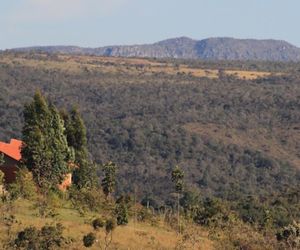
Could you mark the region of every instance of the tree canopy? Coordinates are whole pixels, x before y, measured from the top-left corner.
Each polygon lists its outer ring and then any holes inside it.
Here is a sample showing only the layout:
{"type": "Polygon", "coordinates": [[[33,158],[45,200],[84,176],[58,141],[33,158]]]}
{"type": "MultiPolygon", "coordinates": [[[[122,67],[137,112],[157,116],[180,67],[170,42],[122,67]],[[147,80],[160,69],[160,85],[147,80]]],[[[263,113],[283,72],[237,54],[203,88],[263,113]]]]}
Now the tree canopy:
{"type": "Polygon", "coordinates": [[[22,158],[21,162],[25,166],[32,172],[35,180],[39,186],[50,186],[54,187],[61,183],[66,174],[70,172],[70,164],[73,160],[72,149],[68,146],[67,139],[64,133],[65,129],[63,120],[62,120],[56,107],[52,104],[49,105],[40,92],[36,92],[34,96],[33,101],[25,106],[24,111],[23,143],[21,151],[22,158]]]}

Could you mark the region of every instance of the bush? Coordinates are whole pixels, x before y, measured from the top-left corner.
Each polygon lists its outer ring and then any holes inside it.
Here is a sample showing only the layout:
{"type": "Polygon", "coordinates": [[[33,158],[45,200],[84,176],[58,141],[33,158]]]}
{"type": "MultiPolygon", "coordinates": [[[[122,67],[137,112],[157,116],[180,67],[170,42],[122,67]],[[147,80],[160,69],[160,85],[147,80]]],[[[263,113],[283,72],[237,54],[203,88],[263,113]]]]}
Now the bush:
{"type": "Polygon", "coordinates": [[[93,220],[92,225],[95,230],[99,230],[97,229],[104,227],[105,223],[101,218],[97,218],[93,220]]]}
{"type": "Polygon", "coordinates": [[[288,248],[299,249],[300,247],[300,223],[293,222],[293,223],[284,228],[279,232],[276,234],[277,238],[277,240],[284,243],[288,248]]]}
{"type": "Polygon", "coordinates": [[[107,234],[111,233],[116,227],[116,223],[114,219],[108,219],[106,222],[105,229],[107,234]]]}
{"type": "Polygon", "coordinates": [[[198,207],[195,213],[194,220],[197,223],[201,225],[209,225],[210,223],[213,219],[215,217],[219,214],[222,214],[222,208],[220,203],[218,200],[209,198],[207,198],[203,201],[203,205],[198,207]]]}
{"type": "Polygon", "coordinates": [[[63,201],[61,191],[57,190],[53,191],[50,191],[47,196],[47,202],[50,207],[55,208],[59,208],[63,207],[64,203],[64,199],[63,201]]]}
{"type": "Polygon", "coordinates": [[[35,199],[37,195],[37,188],[35,183],[33,179],[32,173],[25,168],[22,168],[17,171],[16,177],[16,181],[13,183],[9,185],[8,189],[10,194],[13,199],[21,198],[30,199],[35,199]]]}
{"type": "Polygon", "coordinates": [[[23,248],[32,249],[38,249],[39,245],[39,231],[34,227],[28,227],[18,233],[17,237],[14,242],[18,250],[19,249],[23,248]]]}
{"type": "Polygon", "coordinates": [[[45,225],[39,230],[34,227],[28,227],[21,231],[17,234],[17,238],[14,240],[14,244],[17,249],[44,250],[56,249],[61,248],[67,244],[67,240],[63,236],[63,226],[59,223],[54,226],[45,225]]]}
{"type": "Polygon", "coordinates": [[[70,199],[74,207],[82,212],[89,211],[94,211],[99,212],[102,207],[104,203],[105,205],[105,199],[103,193],[98,189],[84,189],[78,190],[74,188],[73,187],[70,191],[69,196],[70,194],[70,199]]]}
{"type": "Polygon", "coordinates": [[[91,232],[91,233],[88,234],[83,237],[83,243],[85,247],[91,247],[95,242],[96,238],[95,234],[91,232]]]}
{"type": "Polygon", "coordinates": [[[128,210],[126,204],[122,203],[118,204],[117,204],[115,209],[115,213],[117,221],[117,224],[120,225],[124,225],[128,224],[128,210]]]}
{"type": "Polygon", "coordinates": [[[142,222],[151,221],[152,221],[154,216],[153,217],[153,213],[148,209],[144,208],[140,209],[137,212],[137,220],[142,222]]]}
{"type": "Polygon", "coordinates": [[[57,226],[45,226],[40,230],[39,237],[43,238],[42,239],[40,246],[40,249],[50,249],[58,247],[62,247],[64,243],[67,243],[62,235],[63,233],[63,226],[60,224],[55,225],[57,226]]]}

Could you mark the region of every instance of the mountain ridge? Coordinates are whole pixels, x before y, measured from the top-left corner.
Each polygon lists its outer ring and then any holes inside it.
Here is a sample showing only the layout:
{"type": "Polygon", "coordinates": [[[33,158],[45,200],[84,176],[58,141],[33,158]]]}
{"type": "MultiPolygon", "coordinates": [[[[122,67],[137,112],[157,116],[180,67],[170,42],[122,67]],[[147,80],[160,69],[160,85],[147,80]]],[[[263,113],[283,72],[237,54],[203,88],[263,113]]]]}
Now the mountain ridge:
{"type": "Polygon", "coordinates": [[[177,37],[156,42],[151,44],[121,45],[117,45],[92,48],[76,46],[36,46],[11,49],[10,51],[20,51],[24,52],[33,51],[38,51],[50,53],[79,54],[101,56],[128,57],[163,58],[199,59],[206,60],[230,60],[253,61],[280,61],[284,62],[293,61],[300,61],[300,48],[297,47],[283,40],[266,39],[262,40],[254,39],[239,39],[228,37],[218,37],[199,40],[192,39],[188,37],[177,37]]]}

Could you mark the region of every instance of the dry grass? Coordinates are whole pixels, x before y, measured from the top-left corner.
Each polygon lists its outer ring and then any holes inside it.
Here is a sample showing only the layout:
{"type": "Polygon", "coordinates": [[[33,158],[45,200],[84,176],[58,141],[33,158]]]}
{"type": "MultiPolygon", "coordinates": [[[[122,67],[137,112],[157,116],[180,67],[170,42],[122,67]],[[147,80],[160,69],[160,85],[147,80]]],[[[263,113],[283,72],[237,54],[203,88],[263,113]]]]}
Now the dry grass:
{"type": "MultiPolygon", "coordinates": [[[[46,58],[45,54],[39,54],[37,59],[27,57],[21,54],[15,55],[6,55],[0,57],[0,63],[4,64],[25,66],[35,68],[40,68],[48,70],[58,70],[67,72],[73,74],[78,74],[87,71],[94,71],[106,73],[121,73],[129,75],[150,75],[164,73],[162,74],[176,75],[178,74],[191,75],[195,77],[199,77],[218,78],[218,70],[195,68],[191,68],[183,64],[176,66],[169,63],[162,63],[151,61],[150,59],[130,58],[104,57],[72,55],[58,55],[46,58]]],[[[255,79],[270,76],[270,72],[247,71],[237,70],[225,70],[224,73],[228,75],[232,75],[242,79],[255,79]]]]}
{"type": "MultiPolygon", "coordinates": [[[[207,233],[201,228],[195,227],[190,232],[186,232],[190,237],[186,238],[185,235],[179,235],[172,229],[161,221],[156,225],[152,225],[145,223],[130,223],[126,226],[121,226],[117,227],[113,234],[113,241],[109,249],[175,249],[179,245],[181,249],[213,249],[213,244],[208,238],[207,233]]],[[[33,203],[25,200],[19,200],[14,204],[12,213],[15,215],[17,221],[12,228],[13,235],[24,228],[30,226],[34,226],[40,229],[43,225],[58,222],[63,224],[65,228],[64,232],[64,236],[74,239],[74,243],[66,249],[85,249],[82,244],[82,240],[83,236],[90,232],[95,232],[89,222],[98,215],[96,214],[88,214],[84,217],[81,217],[76,210],[64,208],[56,209],[59,215],[54,219],[44,219],[38,216],[37,210],[33,207],[33,203]]],[[[97,231],[98,242],[90,250],[103,249],[105,242],[105,236],[104,229],[97,231]]],[[[4,242],[6,238],[6,229],[3,224],[0,224],[0,241],[4,242]]]]}
{"type": "MultiPolygon", "coordinates": [[[[273,73],[267,72],[251,71],[233,70],[226,70],[225,72],[227,75],[236,76],[237,78],[251,80],[255,80],[255,79],[268,77],[273,73]]],[[[272,74],[277,76],[282,75],[282,73],[274,73],[272,74]]]]}

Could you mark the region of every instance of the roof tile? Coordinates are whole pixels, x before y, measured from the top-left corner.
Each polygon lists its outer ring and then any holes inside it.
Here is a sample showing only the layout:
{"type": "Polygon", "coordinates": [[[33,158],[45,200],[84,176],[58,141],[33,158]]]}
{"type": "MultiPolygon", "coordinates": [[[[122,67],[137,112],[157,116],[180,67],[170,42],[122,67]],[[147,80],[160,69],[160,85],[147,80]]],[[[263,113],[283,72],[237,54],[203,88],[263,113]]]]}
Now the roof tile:
{"type": "Polygon", "coordinates": [[[2,153],[18,161],[21,159],[21,149],[22,141],[14,139],[11,139],[10,143],[8,143],[0,142],[0,153],[2,153]]]}

